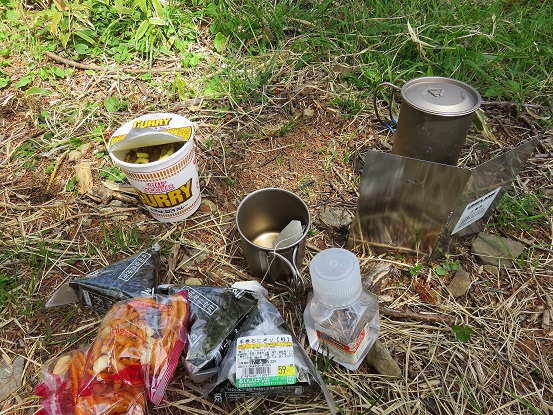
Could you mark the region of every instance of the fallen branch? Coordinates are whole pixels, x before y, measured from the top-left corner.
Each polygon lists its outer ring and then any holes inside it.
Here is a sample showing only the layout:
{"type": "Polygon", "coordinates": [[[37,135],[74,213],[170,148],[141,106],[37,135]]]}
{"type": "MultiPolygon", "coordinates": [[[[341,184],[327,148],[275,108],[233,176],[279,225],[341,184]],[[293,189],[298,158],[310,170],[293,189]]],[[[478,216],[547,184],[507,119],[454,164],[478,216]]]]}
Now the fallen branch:
{"type": "Polygon", "coordinates": [[[519,103],[508,101],[482,101],[481,105],[486,106],[494,106],[508,108],[513,109],[517,109],[521,107],[541,109],[544,110],[551,110],[552,108],[546,105],[519,103]]]}
{"type": "Polygon", "coordinates": [[[147,68],[118,67],[102,66],[91,64],[85,64],[68,59],[49,51],[45,51],[44,54],[54,61],[83,70],[103,71],[122,72],[128,74],[158,73],[185,72],[189,72],[190,68],[147,68]]]}
{"type": "Polygon", "coordinates": [[[403,318],[408,319],[435,322],[443,323],[451,326],[456,323],[455,318],[436,314],[426,314],[400,310],[391,309],[386,307],[380,307],[380,313],[389,317],[403,318]]]}
{"type": "Polygon", "coordinates": [[[115,209],[112,211],[100,213],[84,213],[76,214],[66,218],[60,220],[54,225],[41,229],[42,232],[49,230],[53,228],[59,227],[61,223],[76,219],[82,217],[99,217],[112,216],[116,216],[120,214],[138,210],[140,210],[139,206],[132,208],[125,208],[115,209]]]}

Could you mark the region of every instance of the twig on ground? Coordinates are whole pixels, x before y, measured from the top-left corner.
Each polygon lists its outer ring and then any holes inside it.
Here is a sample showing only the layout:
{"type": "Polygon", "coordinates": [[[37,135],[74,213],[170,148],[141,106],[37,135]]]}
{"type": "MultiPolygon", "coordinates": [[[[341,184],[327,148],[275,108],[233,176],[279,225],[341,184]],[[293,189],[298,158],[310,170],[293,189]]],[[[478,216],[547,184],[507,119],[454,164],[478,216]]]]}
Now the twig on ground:
{"type": "Polygon", "coordinates": [[[86,70],[101,71],[122,72],[128,74],[158,73],[185,72],[190,72],[190,68],[177,68],[173,67],[155,68],[141,68],[101,66],[93,64],[83,64],[60,56],[50,51],[44,51],[45,55],[57,62],[80,69],[86,70]]]}
{"type": "Polygon", "coordinates": [[[389,317],[393,317],[400,318],[409,319],[426,321],[442,323],[449,325],[453,325],[457,322],[455,318],[436,314],[426,314],[408,311],[398,310],[393,309],[385,307],[380,307],[380,313],[389,317]]]}
{"type": "Polygon", "coordinates": [[[46,187],[46,191],[50,191],[49,190],[53,182],[60,165],[63,160],[68,153],[68,151],[65,151],[58,159],[55,164],[54,168],[50,176],[49,182],[48,183],[46,187]]]}

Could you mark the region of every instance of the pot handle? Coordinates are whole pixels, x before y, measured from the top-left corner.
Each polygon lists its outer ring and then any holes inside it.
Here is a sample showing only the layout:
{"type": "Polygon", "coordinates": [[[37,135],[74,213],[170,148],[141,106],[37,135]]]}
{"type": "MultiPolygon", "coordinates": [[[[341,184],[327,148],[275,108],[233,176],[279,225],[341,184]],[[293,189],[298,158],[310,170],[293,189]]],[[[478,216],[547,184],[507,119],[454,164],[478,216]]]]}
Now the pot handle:
{"type": "Polygon", "coordinates": [[[277,258],[284,262],[290,269],[292,274],[292,279],[291,284],[289,288],[292,293],[297,296],[305,293],[305,284],[297,265],[298,246],[295,246],[293,252],[292,257],[294,258],[290,262],[286,257],[279,253],[275,251],[270,251],[266,254],[273,255],[275,259],[277,258]]]}
{"type": "Polygon", "coordinates": [[[379,90],[384,87],[390,87],[396,90],[401,91],[401,87],[395,85],[389,82],[383,82],[378,84],[374,91],[373,100],[373,105],[376,117],[377,117],[378,121],[395,134],[395,127],[397,124],[397,120],[394,119],[392,112],[392,106],[390,102],[389,109],[389,116],[390,122],[383,121],[379,113],[377,103],[377,95],[379,90]]]}

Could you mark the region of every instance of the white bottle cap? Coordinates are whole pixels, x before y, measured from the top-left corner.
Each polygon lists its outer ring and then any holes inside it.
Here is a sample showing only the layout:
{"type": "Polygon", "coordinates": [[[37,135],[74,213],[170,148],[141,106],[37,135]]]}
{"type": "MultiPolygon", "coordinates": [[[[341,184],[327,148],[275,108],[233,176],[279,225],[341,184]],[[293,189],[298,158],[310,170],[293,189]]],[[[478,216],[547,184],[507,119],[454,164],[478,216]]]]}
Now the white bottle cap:
{"type": "Polygon", "coordinates": [[[313,258],[310,264],[310,273],[315,297],[321,302],[332,307],[345,306],[351,305],[360,295],[363,289],[361,279],[359,262],[355,254],[347,250],[339,248],[331,248],[320,252],[313,258]]]}

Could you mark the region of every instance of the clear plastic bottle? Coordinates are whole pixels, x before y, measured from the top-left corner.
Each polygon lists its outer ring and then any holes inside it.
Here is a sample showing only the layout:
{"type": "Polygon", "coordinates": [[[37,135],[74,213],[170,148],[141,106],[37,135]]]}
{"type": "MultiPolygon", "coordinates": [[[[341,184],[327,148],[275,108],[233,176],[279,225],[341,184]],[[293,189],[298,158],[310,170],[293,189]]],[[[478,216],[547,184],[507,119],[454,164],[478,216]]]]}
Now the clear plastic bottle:
{"type": "Polygon", "coordinates": [[[313,294],[308,301],[304,314],[306,329],[311,348],[319,352],[333,357],[336,362],[352,371],[357,369],[376,340],[380,330],[379,306],[377,298],[363,288],[361,279],[359,262],[357,258],[352,252],[339,248],[332,248],[320,252],[312,260],[310,264],[310,272],[313,288],[313,294]]]}

